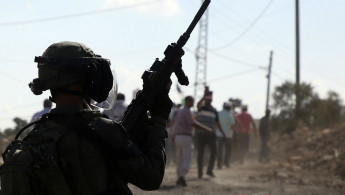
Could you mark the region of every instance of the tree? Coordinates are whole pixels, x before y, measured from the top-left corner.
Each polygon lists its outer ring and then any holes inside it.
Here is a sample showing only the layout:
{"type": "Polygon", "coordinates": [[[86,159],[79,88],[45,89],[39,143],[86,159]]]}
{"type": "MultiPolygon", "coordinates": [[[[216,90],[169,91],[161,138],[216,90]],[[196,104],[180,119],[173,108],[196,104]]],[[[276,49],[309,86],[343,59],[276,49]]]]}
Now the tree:
{"type": "Polygon", "coordinates": [[[12,136],[16,135],[19,131],[21,129],[26,125],[29,123],[25,120],[21,119],[18,117],[14,118],[13,120],[15,124],[15,127],[13,128],[8,128],[4,130],[4,135],[7,136],[12,136]]]}
{"type": "MultiPolygon", "coordinates": [[[[278,115],[273,117],[280,126],[282,126],[283,131],[288,132],[292,132],[296,127],[295,114],[296,116],[295,110],[295,106],[296,98],[295,94],[296,89],[296,85],[291,82],[287,81],[280,86],[276,87],[273,96],[274,103],[273,105],[274,109],[278,111],[278,115]]],[[[310,111],[311,107],[311,103],[318,99],[318,95],[313,91],[313,87],[309,84],[305,83],[301,83],[300,86],[300,115],[299,113],[301,122],[305,124],[310,125],[310,121],[311,115],[310,111]]]]}
{"type": "Polygon", "coordinates": [[[312,125],[315,127],[319,127],[324,128],[329,127],[333,124],[339,123],[341,121],[342,115],[342,102],[339,96],[336,92],[330,91],[329,91],[326,99],[320,99],[314,100],[316,101],[312,103],[312,125]]]}
{"type": "MultiPolygon", "coordinates": [[[[324,128],[329,126],[340,121],[342,117],[342,109],[341,100],[339,96],[336,92],[330,91],[326,99],[321,99],[318,94],[313,91],[313,87],[309,84],[303,82],[300,86],[300,99],[301,103],[300,108],[299,118],[303,124],[312,127],[320,127],[324,128]]],[[[295,92],[296,88],[294,83],[287,81],[280,86],[276,87],[273,94],[273,98],[274,102],[273,107],[277,112],[278,114],[273,116],[273,127],[280,130],[284,132],[291,133],[296,127],[295,114],[295,92]]]]}

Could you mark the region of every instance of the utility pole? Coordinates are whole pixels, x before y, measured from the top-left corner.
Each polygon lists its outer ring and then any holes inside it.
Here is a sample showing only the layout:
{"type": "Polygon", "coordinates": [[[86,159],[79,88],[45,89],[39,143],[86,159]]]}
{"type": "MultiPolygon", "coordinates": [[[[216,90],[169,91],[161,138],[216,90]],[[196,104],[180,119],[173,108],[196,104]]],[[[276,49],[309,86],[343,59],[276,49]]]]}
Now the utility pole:
{"type": "Polygon", "coordinates": [[[299,28],[299,0],[297,0],[295,1],[296,7],[296,23],[296,63],[296,101],[295,114],[296,122],[299,120],[300,116],[300,101],[301,103],[300,96],[300,53],[299,28]]]}
{"type": "MultiPolygon", "coordinates": [[[[194,95],[194,99],[197,101],[204,95],[205,85],[206,87],[207,61],[207,56],[208,36],[208,9],[207,9],[202,17],[199,22],[199,34],[198,45],[196,51],[196,55],[195,53],[197,63],[196,66],[194,95]]],[[[202,4],[204,0],[201,0],[202,4]]]]}
{"type": "Polygon", "coordinates": [[[268,69],[267,80],[268,78],[267,86],[267,90],[266,105],[266,111],[269,107],[269,103],[270,91],[270,87],[271,71],[272,65],[273,51],[271,51],[270,54],[269,64],[268,69]]]}

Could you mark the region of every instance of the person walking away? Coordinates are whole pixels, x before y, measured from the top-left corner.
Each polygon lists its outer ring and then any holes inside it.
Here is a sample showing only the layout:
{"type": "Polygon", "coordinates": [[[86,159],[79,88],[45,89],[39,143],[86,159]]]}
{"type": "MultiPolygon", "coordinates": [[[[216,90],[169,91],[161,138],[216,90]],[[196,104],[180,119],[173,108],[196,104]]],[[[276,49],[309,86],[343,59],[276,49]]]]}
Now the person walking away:
{"type": "Polygon", "coordinates": [[[247,154],[249,147],[250,130],[252,129],[250,127],[252,124],[254,132],[254,136],[257,137],[257,129],[254,121],[250,113],[247,112],[248,108],[247,106],[243,106],[241,110],[241,113],[236,116],[238,117],[236,117],[240,124],[241,125],[237,125],[236,134],[237,143],[239,144],[239,148],[238,148],[240,164],[243,164],[245,155],[247,154]]]}
{"type": "Polygon", "coordinates": [[[43,110],[40,111],[35,113],[32,117],[32,118],[30,122],[34,122],[35,121],[41,117],[42,117],[42,115],[50,112],[51,111],[52,103],[49,99],[45,99],[43,103],[43,108],[44,106],[43,110]]]}
{"type": "Polygon", "coordinates": [[[106,115],[110,118],[109,119],[113,120],[117,122],[120,122],[122,119],[126,110],[127,110],[127,105],[125,103],[125,95],[121,93],[118,93],[117,95],[117,99],[114,105],[111,109],[102,111],[104,112],[102,113],[106,115]]]}
{"type": "Polygon", "coordinates": [[[261,141],[261,149],[259,158],[259,162],[264,163],[270,162],[269,161],[269,150],[268,143],[270,139],[271,135],[271,130],[270,115],[270,111],[268,108],[265,113],[265,116],[260,119],[259,129],[259,133],[261,141]]]}
{"type": "Polygon", "coordinates": [[[196,127],[204,131],[210,135],[213,135],[213,130],[210,128],[201,124],[195,120],[190,109],[194,104],[194,100],[192,96],[187,96],[185,99],[185,104],[183,108],[178,111],[175,117],[173,131],[173,140],[175,141],[176,149],[176,171],[178,178],[175,185],[187,186],[186,179],[185,181],[185,176],[188,172],[192,161],[193,151],[193,139],[192,139],[194,127],[196,127]]]}
{"type": "Polygon", "coordinates": [[[223,105],[223,110],[219,112],[218,111],[220,125],[221,125],[225,133],[226,138],[224,140],[221,133],[219,129],[216,131],[218,147],[217,157],[217,161],[218,169],[221,169],[223,163],[228,169],[230,165],[230,159],[232,147],[232,136],[233,130],[232,130],[235,124],[235,121],[232,113],[231,112],[231,106],[229,103],[225,102],[223,105]],[[225,149],[225,155],[223,152],[224,147],[225,149]]]}
{"type": "Polygon", "coordinates": [[[203,162],[205,146],[209,146],[208,147],[210,151],[210,156],[206,174],[211,177],[215,177],[213,170],[216,157],[217,148],[216,147],[216,125],[222,134],[225,140],[225,134],[220,124],[217,110],[211,105],[213,92],[207,91],[204,96],[197,104],[197,121],[213,130],[214,134],[210,135],[209,133],[197,128],[195,134],[197,149],[197,160],[198,174],[198,178],[202,178],[203,174],[203,162]]]}
{"type": "Polygon", "coordinates": [[[167,161],[167,165],[172,164],[170,163],[176,164],[176,151],[175,144],[173,138],[173,129],[175,121],[175,118],[178,111],[181,107],[181,104],[174,104],[173,102],[173,106],[169,115],[169,117],[167,125],[168,136],[166,149],[167,161]]]}

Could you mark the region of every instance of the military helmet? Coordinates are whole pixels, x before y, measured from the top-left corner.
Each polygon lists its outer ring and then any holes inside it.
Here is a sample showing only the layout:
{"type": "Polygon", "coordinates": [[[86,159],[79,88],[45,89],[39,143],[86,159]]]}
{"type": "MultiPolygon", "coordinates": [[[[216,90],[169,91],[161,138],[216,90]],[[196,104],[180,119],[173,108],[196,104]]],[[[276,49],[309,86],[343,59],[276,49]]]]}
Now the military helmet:
{"type": "MultiPolygon", "coordinates": [[[[65,70],[59,69],[58,67],[62,63],[50,61],[52,62],[45,61],[47,62],[39,62],[38,69],[39,67],[38,76],[41,81],[41,86],[43,91],[49,89],[54,89],[62,87],[75,82],[80,81],[84,82],[85,76],[81,74],[76,71],[71,71],[72,67],[65,66],[65,70]],[[55,64],[57,68],[53,68],[50,66],[44,66],[45,63],[55,64]]],[[[74,42],[58,42],[60,43],[55,43],[49,46],[44,52],[41,59],[65,58],[66,59],[74,58],[97,57],[92,50],[86,46],[80,43],[74,42]]]]}
{"type": "Polygon", "coordinates": [[[29,85],[32,91],[36,95],[40,95],[44,91],[49,89],[54,90],[60,89],[70,84],[78,82],[83,86],[85,90],[81,95],[86,98],[90,98],[94,100],[98,103],[105,101],[109,95],[109,92],[113,93],[111,99],[112,97],[114,101],[116,97],[117,87],[116,81],[110,69],[110,61],[101,57],[100,55],[96,55],[90,48],[81,43],[64,41],[64,42],[55,43],[51,45],[44,51],[43,55],[35,58],[35,60],[38,64],[38,78],[33,80],[29,85]]]}

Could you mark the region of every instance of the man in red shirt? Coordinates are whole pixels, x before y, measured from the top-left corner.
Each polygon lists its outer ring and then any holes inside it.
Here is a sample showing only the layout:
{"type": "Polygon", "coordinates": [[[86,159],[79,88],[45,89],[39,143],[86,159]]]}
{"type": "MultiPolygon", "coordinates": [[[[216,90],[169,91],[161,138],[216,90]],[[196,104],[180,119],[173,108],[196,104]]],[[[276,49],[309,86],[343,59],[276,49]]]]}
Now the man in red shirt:
{"type": "Polygon", "coordinates": [[[252,124],[254,131],[254,136],[257,137],[257,129],[253,119],[251,115],[247,111],[247,106],[243,106],[242,108],[242,112],[236,116],[237,120],[242,125],[237,125],[236,131],[237,135],[237,142],[239,145],[239,149],[238,147],[239,153],[239,159],[241,164],[243,164],[244,158],[248,150],[249,146],[250,129],[250,125],[252,124]]]}

